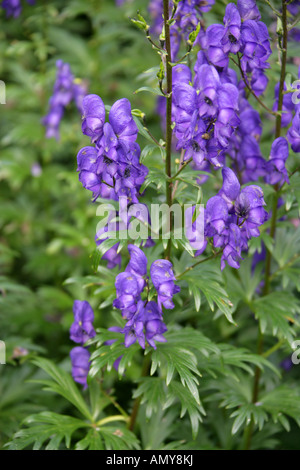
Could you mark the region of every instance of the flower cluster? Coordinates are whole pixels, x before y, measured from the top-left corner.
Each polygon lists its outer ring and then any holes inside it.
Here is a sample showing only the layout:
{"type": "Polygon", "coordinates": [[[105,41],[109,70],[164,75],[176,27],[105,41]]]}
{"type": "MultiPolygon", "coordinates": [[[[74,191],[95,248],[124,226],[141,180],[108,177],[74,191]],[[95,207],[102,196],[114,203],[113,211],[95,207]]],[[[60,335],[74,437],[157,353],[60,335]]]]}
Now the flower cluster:
{"type": "Polygon", "coordinates": [[[175,124],[174,132],[177,139],[177,149],[185,149],[185,160],[192,158],[196,169],[203,169],[203,162],[209,162],[216,168],[223,166],[225,156],[224,151],[228,147],[230,137],[240,122],[237,114],[239,93],[235,84],[228,81],[224,81],[214,66],[208,64],[203,53],[199,51],[195,68],[195,76],[193,86],[186,81],[188,76],[185,65],[176,66],[182,71],[176,74],[176,79],[173,89],[173,120],[175,124]]]}
{"type": "Polygon", "coordinates": [[[87,301],[83,301],[75,300],[73,305],[74,321],[70,329],[70,336],[71,340],[81,345],[72,349],[70,353],[72,368],[72,375],[74,380],[87,388],[87,377],[89,370],[90,362],[89,364],[90,354],[88,349],[82,346],[88,341],[96,335],[93,325],[94,315],[93,309],[87,301]]]}
{"type": "Polygon", "coordinates": [[[202,35],[201,44],[205,51],[208,59],[212,64],[223,69],[228,67],[229,57],[229,53],[236,54],[240,53],[239,59],[241,68],[245,74],[251,74],[250,85],[257,95],[260,95],[266,88],[268,81],[263,71],[270,66],[267,61],[271,53],[268,31],[266,25],[260,21],[260,14],[255,1],[251,1],[238,0],[236,6],[233,2],[227,5],[224,18],[224,25],[215,24],[208,27],[206,33],[202,35]]]}
{"type": "Polygon", "coordinates": [[[77,157],[79,175],[79,179],[84,187],[92,192],[95,201],[99,196],[104,198],[113,199],[123,196],[128,198],[129,202],[137,203],[138,192],[148,172],[147,168],[139,163],[140,148],[136,141],[138,133],[138,129],[132,116],[130,102],[124,98],[115,102],[109,113],[109,122],[105,122],[105,107],[100,97],[92,94],[85,97],[83,101],[83,113],[82,132],[91,138],[91,142],[96,146],[87,146],[80,150],[77,157]]]}
{"type": "Polygon", "coordinates": [[[72,74],[70,66],[68,63],[64,63],[61,59],[56,62],[57,74],[52,96],[50,97],[48,114],[42,119],[42,123],[46,126],[46,137],[49,138],[55,137],[58,141],[59,137],[59,126],[66,107],[73,99],[79,111],[82,112],[82,105],[83,99],[86,94],[86,86],[79,80],[75,79],[74,75],[72,74]]]}
{"type": "Polygon", "coordinates": [[[167,260],[158,260],[152,263],[150,270],[151,279],[157,292],[158,302],[142,300],[141,296],[145,289],[149,292],[149,280],[147,276],[147,259],[144,253],[137,247],[133,245],[129,245],[130,261],[124,272],[120,273],[116,278],[115,284],[117,297],[114,301],[113,306],[121,310],[123,318],[127,320],[125,327],[118,330],[125,335],[125,347],[128,347],[137,341],[143,349],[147,342],[151,347],[156,348],[155,341],[162,342],[166,341],[163,335],[167,330],[162,318],[162,305],[167,309],[174,308],[172,297],[181,290],[174,282],[176,280],[172,268],[172,263],[167,260]]]}
{"type": "MultiPolygon", "coordinates": [[[[3,0],[1,4],[2,8],[6,11],[6,16],[8,17],[12,17],[16,18],[19,17],[22,11],[22,7],[21,0],[3,0]]],[[[35,4],[35,0],[26,0],[28,4],[32,6],[35,4]]]]}
{"type": "MultiPolygon", "coordinates": [[[[203,13],[209,11],[215,2],[215,0],[207,0],[203,1],[195,0],[182,0],[178,4],[174,18],[175,22],[171,25],[170,30],[171,42],[172,58],[174,61],[178,54],[181,44],[187,41],[190,33],[196,29],[198,24],[201,19],[203,13]]],[[[153,34],[160,35],[163,25],[163,0],[150,0],[149,10],[152,20],[152,26],[151,31],[153,34]]],[[[170,11],[172,11],[173,3],[174,2],[170,1],[170,11]]]]}
{"type": "MultiPolygon", "coordinates": [[[[221,189],[217,195],[209,199],[206,206],[204,216],[204,234],[207,239],[212,238],[214,246],[222,250],[221,266],[221,270],[225,269],[226,261],[232,268],[240,268],[239,260],[242,259],[241,253],[248,249],[248,241],[253,237],[257,237],[260,235],[259,228],[267,219],[268,215],[263,207],[265,204],[262,191],[260,187],[255,185],[247,186],[241,189],[240,184],[234,172],[228,167],[222,168],[223,184],[221,189]]],[[[205,249],[207,244],[207,240],[202,246],[202,253],[205,249]]]]}

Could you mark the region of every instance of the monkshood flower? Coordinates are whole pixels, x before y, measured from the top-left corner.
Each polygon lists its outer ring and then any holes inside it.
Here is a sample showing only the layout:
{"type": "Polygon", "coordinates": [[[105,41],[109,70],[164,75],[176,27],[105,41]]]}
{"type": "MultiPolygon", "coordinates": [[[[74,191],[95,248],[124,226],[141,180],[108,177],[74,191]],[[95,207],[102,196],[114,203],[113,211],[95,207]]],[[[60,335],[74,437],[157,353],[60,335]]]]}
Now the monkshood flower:
{"type": "Polygon", "coordinates": [[[256,0],[237,0],[237,8],[239,12],[241,17],[244,21],[247,20],[255,20],[259,21],[261,17],[260,13],[256,4],[256,0]]]}
{"type": "MultiPolygon", "coordinates": [[[[17,18],[21,13],[22,9],[21,0],[3,0],[1,4],[2,8],[6,11],[6,16],[8,17],[12,17],[17,18]]],[[[26,0],[29,5],[33,5],[35,4],[35,0],[26,0]]]]}
{"type": "Polygon", "coordinates": [[[223,185],[217,196],[210,198],[207,203],[205,211],[205,236],[213,239],[214,246],[223,249],[221,264],[221,271],[225,268],[226,262],[233,268],[239,268],[239,261],[241,259],[241,252],[248,249],[248,240],[252,238],[260,235],[259,228],[267,219],[268,215],[263,207],[265,204],[263,197],[263,193],[260,187],[253,185],[241,189],[240,184],[234,172],[229,168],[226,167],[222,169],[223,181],[223,185]]]}
{"type": "Polygon", "coordinates": [[[147,341],[150,346],[155,347],[154,341],[165,341],[162,335],[167,329],[162,320],[162,305],[167,309],[175,308],[172,299],[174,294],[180,292],[180,287],[174,284],[175,278],[172,268],[172,262],[165,260],[158,260],[152,263],[150,270],[151,279],[158,294],[158,303],[146,300],[142,300],[141,296],[144,291],[148,295],[149,287],[147,273],[147,259],[141,249],[133,245],[129,245],[130,261],[127,266],[125,272],[118,274],[115,282],[117,297],[113,302],[113,306],[121,310],[123,318],[127,319],[127,323],[122,331],[125,337],[125,346],[128,347],[132,344],[138,341],[141,347],[145,348],[147,341]]]}
{"type": "MultiPolygon", "coordinates": [[[[187,41],[190,33],[195,30],[200,20],[203,13],[209,11],[215,2],[215,0],[207,0],[203,1],[195,0],[183,0],[178,3],[176,13],[174,17],[174,22],[170,27],[172,58],[174,60],[178,54],[182,42],[187,41]]],[[[163,27],[163,0],[151,0],[148,8],[152,19],[151,33],[153,34],[160,35],[163,27]]],[[[170,11],[172,11],[173,3],[174,2],[170,1],[170,11]]]]}
{"type": "Polygon", "coordinates": [[[226,67],[228,64],[228,54],[232,53],[236,54],[240,49],[241,25],[241,18],[237,7],[231,2],[226,8],[224,19],[224,26],[222,25],[215,24],[208,27],[206,32],[207,42],[207,54],[210,62],[216,66],[221,67],[226,67]]]}
{"type": "Polygon", "coordinates": [[[80,150],[77,157],[78,165],[79,179],[85,188],[93,192],[94,201],[100,196],[106,198],[117,199],[121,196],[127,196],[130,202],[137,203],[139,190],[149,170],[145,166],[140,164],[140,148],[136,141],[138,133],[138,128],[132,116],[130,102],[126,99],[121,99],[114,103],[109,113],[109,122],[105,122],[105,109],[102,99],[96,95],[87,95],[83,101],[83,116],[82,129],[83,133],[91,138],[91,142],[95,144],[95,147],[86,147],[80,150]]]}
{"type": "Polygon", "coordinates": [[[86,89],[83,83],[75,79],[75,78],[71,71],[69,64],[65,63],[61,60],[56,61],[57,72],[56,79],[53,90],[53,94],[49,100],[49,110],[47,115],[42,119],[42,123],[46,126],[46,137],[59,139],[59,126],[66,107],[73,99],[76,104],[80,112],[82,112],[82,107],[83,97],[86,93],[86,89]]]}
{"type": "Polygon", "coordinates": [[[137,280],[140,293],[143,290],[146,284],[147,272],[147,258],[143,251],[133,244],[128,245],[128,249],[130,256],[130,260],[125,270],[125,272],[132,274],[137,280]]]}
{"type": "Polygon", "coordinates": [[[123,272],[118,274],[115,281],[116,292],[117,298],[113,302],[113,306],[121,310],[123,318],[131,319],[137,308],[137,303],[140,298],[141,293],[143,289],[140,289],[139,279],[134,275],[127,272],[123,272]]]}
{"type": "Polygon", "coordinates": [[[289,129],[287,134],[287,138],[289,142],[291,145],[292,150],[297,153],[299,153],[300,151],[300,111],[298,111],[295,115],[294,119],[293,117],[292,125],[289,129]]]}
{"type": "Polygon", "coordinates": [[[137,341],[144,350],[146,346],[146,341],[152,348],[156,349],[155,341],[160,342],[167,342],[163,335],[168,330],[162,319],[162,316],[155,301],[150,301],[145,306],[143,301],[139,301],[137,307],[137,312],[126,324],[122,332],[124,333],[125,339],[124,343],[125,347],[129,347],[137,341]]]}
{"type": "Polygon", "coordinates": [[[240,268],[239,259],[242,259],[241,254],[241,236],[242,236],[240,228],[236,224],[230,223],[228,232],[229,230],[228,240],[226,245],[223,251],[221,259],[221,270],[224,270],[226,263],[230,266],[236,269],[240,268]]]}
{"type": "Polygon", "coordinates": [[[79,346],[72,349],[70,353],[71,360],[72,366],[72,376],[74,380],[78,383],[83,385],[85,390],[87,387],[87,378],[90,366],[90,354],[88,350],[79,346]]]}
{"type": "MultiPolygon", "coordinates": [[[[288,93],[283,95],[282,111],[281,122],[281,127],[285,127],[289,125],[293,118],[294,112],[296,107],[292,100],[292,93],[288,93]]],[[[273,111],[277,111],[278,109],[279,90],[280,84],[278,83],[275,85],[274,96],[275,99],[273,107],[273,111]]],[[[287,88],[285,82],[284,85],[284,91],[287,91],[287,88]]]]}
{"type": "Polygon", "coordinates": [[[73,341],[82,345],[86,343],[89,339],[93,338],[96,334],[93,325],[94,317],[94,313],[92,308],[90,304],[86,301],[75,300],[73,306],[74,322],[71,326],[70,331],[70,337],[73,341]]]}
{"type": "MultiPolygon", "coordinates": [[[[113,213],[110,213],[107,220],[107,224],[99,229],[95,237],[96,246],[100,246],[105,240],[109,239],[109,235],[113,232],[123,229],[123,224],[119,222],[114,221],[115,217],[113,213]],[[108,236],[104,237],[107,232],[108,236]]],[[[121,267],[121,255],[118,251],[119,246],[119,242],[118,242],[107,250],[104,254],[101,259],[107,261],[107,268],[112,269],[117,266],[121,267]]]]}
{"type": "Polygon", "coordinates": [[[85,97],[83,101],[82,131],[84,135],[91,137],[92,143],[101,137],[103,133],[103,128],[105,120],[105,108],[104,104],[102,100],[99,96],[94,94],[90,94],[85,97]]]}
{"type": "Polygon", "coordinates": [[[289,149],[287,140],[283,137],[278,137],[280,138],[275,139],[272,145],[269,160],[267,163],[267,170],[265,180],[267,183],[273,185],[278,184],[281,186],[286,181],[289,185],[289,180],[287,171],[285,165],[285,163],[289,155],[289,149]]]}
{"type": "Polygon", "coordinates": [[[189,241],[191,246],[195,252],[196,257],[200,255],[206,248],[207,244],[207,240],[203,237],[204,231],[204,216],[202,219],[202,210],[195,214],[196,206],[193,206],[186,209],[185,214],[185,231],[186,237],[189,241]]]}
{"type": "Polygon", "coordinates": [[[176,279],[173,272],[173,266],[171,262],[167,260],[157,260],[152,263],[150,270],[151,279],[156,290],[158,294],[158,306],[161,313],[163,305],[166,309],[174,309],[174,304],[172,300],[173,296],[180,291],[180,287],[175,284],[176,279]]]}
{"type": "MultiPolygon", "coordinates": [[[[195,87],[185,83],[176,83],[173,90],[173,120],[175,124],[174,132],[178,140],[177,145],[177,149],[186,149],[185,161],[192,157],[197,168],[206,160],[216,167],[223,167],[224,159],[224,150],[229,144],[228,140],[231,136],[240,121],[237,115],[239,93],[237,87],[231,83],[222,83],[216,68],[203,62],[202,65],[196,67],[195,87]]],[[[199,60],[202,61],[203,55],[198,55],[199,60]]]]}
{"type": "Polygon", "coordinates": [[[257,68],[261,69],[265,69],[270,67],[267,61],[272,52],[270,46],[268,29],[264,23],[260,21],[258,22],[254,20],[247,20],[242,24],[241,35],[241,40],[243,44],[242,50],[241,65],[244,71],[250,72],[257,68]]]}

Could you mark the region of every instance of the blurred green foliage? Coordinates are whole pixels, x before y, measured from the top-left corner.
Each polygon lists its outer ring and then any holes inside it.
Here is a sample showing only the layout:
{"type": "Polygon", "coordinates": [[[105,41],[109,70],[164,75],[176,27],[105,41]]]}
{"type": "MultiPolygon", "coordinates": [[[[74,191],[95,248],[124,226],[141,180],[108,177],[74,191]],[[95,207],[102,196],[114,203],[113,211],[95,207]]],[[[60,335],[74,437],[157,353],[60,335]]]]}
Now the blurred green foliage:
{"type": "MultiPolygon", "coordinates": [[[[75,76],[87,82],[89,92],[99,94],[107,106],[123,96],[131,100],[132,107],[145,111],[147,125],[159,139],[161,132],[154,95],[133,92],[141,86],[157,86],[153,80],[159,67],[159,59],[139,30],[129,20],[139,10],[147,13],[147,0],[129,1],[117,9],[113,0],[65,0],[37,1],[36,7],[25,5],[20,19],[7,19],[0,11],[0,78],[6,83],[6,105],[1,105],[0,124],[0,337],[7,345],[7,365],[0,365],[0,446],[10,440],[26,416],[36,413],[29,436],[20,434],[21,446],[45,445],[41,433],[45,424],[61,428],[61,435],[55,436],[48,446],[64,448],[64,438],[75,434],[78,448],[116,448],[115,427],[102,429],[100,437],[91,430],[83,434],[84,420],[94,411],[97,420],[115,412],[114,394],[123,408],[130,409],[132,397],[142,396],[145,404],[140,413],[140,445],[132,434],[124,428],[125,441],[119,445],[129,448],[239,448],[241,425],[248,420],[247,395],[251,386],[254,367],[258,364],[264,367],[265,411],[255,415],[258,422],[265,422],[267,410],[273,417],[253,439],[253,448],[299,448],[299,429],[282,414],[300,419],[299,398],[297,392],[298,368],[283,374],[283,380],[290,389],[285,410],[277,410],[273,402],[281,399],[280,379],[271,368],[279,369],[279,362],[292,351],[287,341],[283,351],[274,353],[270,365],[248,352],[255,350],[257,327],[251,311],[274,327],[267,329],[265,349],[274,345],[274,337],[290,339],[297,327],[299,307],[299,265],[292,271],[288,262],[299,252],[300,237],[291,224],[283,221],[274,251],[274,258],[279,270],[276,302],[289,308],[293,327],[280,316],[268,320],[274,304],[262,303],[254,296],[260,281],[259,275],[251,276],[251,259],[244,262],[239,271],[226,270],[222,275],[214,262],[200,270],[184,285],[175,310],[165,314],[170,328],[170,342],[155,353],[156,368],[161,362],[168,377],[174,374],[174,366],[168,358],[176,352],[178,377],[167,391],[161,380],[140,379],[141,354],[136,351],[135,357],[124,357],[124,364],[132,364],[120,382],[115,371],[105,375],[103,390],[114,390],[105,397],[91,384],[87,416],[77,400],[77,385],[69,389],[70,395],[53,383],[47,386],[58,395],[41,391],[40,382],[45,384],[45,375],[30,361],[38,355],[45,356],[61,366],[55,370],[40,358],[34,361],[53,378],[70,371],[69,352],[72,346],[68,332],[73,319],[72,308],[74,299],[88,300],[95,309],[95,326],[105,328],[121,321],[111,307],[116,269],[111,273],[101,263],[97,273],[93,273],[91,256],[95,248],[96,208],[78,181],[76,170],[76,154],[88,141],[81,133],[81,118],[74,105],[68,108],[62,120],[60,141],[47,140],[41,119],[46,113],[55,78],[55,65],[58,58],[69,63],[75,76]],[[183,383],[187,368],[193,372],[191,386],[197,389],[198,375],[196,362],[202,374],[199,409],[183,383]],[[188,330],[180,335],[185,349],[173,352],[171,339],[184,324],[197,330],[197,344],[188,341],[194,335],[188,330]],[[289,440],[281,430],[280,423],[286,428],[292,427],[289,440]],[[230,417],[234,406],[241,410],[234,422],[230,417]],[[180,422],[176,417],[181,409],[188,414],[180,422]],[[199,433],[194,441],[188,420],[192,421],[194,438],[199,433]],[[229,322],[232,312],[237,326],[229,322]],[[283,243],[288,246],[282,256],[283,243]],[[206,418],[201,402],[205,404],[206,418]]],[[[153,176],[143,202],[151,201],[155,193],[154,187],[162,168],[161,155],[148,147],[144,163],[150,167],[153,176]]],[[[286,203],[281,212],[289,211],[289,220],[299,216],[299,177],[295,177],[283,195],[286,203]]],[[[272,107],[274,86],[281,70],[276,55],[276,34],[271,23],[273,49],[272,70],[268,72],[270,83],[265,100],[272,107]]],[[[265,119],[262,150],[266,159],[271,148],[273,122],[265,119]]],[[[221,21],[227,1],[218,3],[205,17],[208,24],[221,21]]],[[[190,261],[190,256],[176,248],[175,271],[182,272],[190,261]]],[[[205,193],[205,201],[219,188],[220,175],[209,180],[205,193]]],[[[184,178],[177,190],[188,203],[198,197],[197,188],[184,195],[185,183],[184,178]]],[[[296,77],[298,65],[293,60],[296,46],[292,44],[289,50],[289,72],[296,77]]],[[[161,255],[162,247],[153,247],[146,253],[150,262],[161,255]]],[[[270,25],[268,5],[262,4],[263,16],[270,25]]],[[[253,239],[250,255],[260,246],[260,240],[253,239]]],[[[292,155],[288,163],[289,171],[295,167],[296,157],[292,155]]],[[[261,236],[268,244],[267,223],[261,236]]],[[[140,141],[143,147],[148,143],[141,135],[140,141]]],[[[264,188],[267,202],[271,192],[264,188]]]]}

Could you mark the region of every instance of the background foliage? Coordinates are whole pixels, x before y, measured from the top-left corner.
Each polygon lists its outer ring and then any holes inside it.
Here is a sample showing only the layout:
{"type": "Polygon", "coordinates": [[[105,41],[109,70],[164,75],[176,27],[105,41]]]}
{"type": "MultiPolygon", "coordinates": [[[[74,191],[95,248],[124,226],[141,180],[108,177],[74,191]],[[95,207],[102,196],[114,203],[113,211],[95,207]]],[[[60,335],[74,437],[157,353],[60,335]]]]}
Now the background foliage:
{"type": "MultiPolygon", "coordinates": [[[[262,299],[256,293],[262,278],[260,265],[252,274],[251,265],[253,252],[260,247],[261,239],[253,239],[249,256],[238,271],[228,268],[221,274],[218,259],[201,265],[181,282],[181,293],[176,300],[176,309],[166,314],[168,343],[158,346],[151,359],[151,376],[141,377],[143,354],[137,345],[125,351],[121,338],[110,347],[103,343],[113,337],[106,329],[120,320],[110,306],[115,295],[114,281],[118,268],[111,273],[102,262],[95,270],[94,239],[97,221],[96,208],[79,183],[76,171],[76,154],[87,142],[80,132],[81,120],[77,108],[70,106],[62,121],[60,142],[46,139],[41,117],[45,116],[55,77],[55,63],[58,58],[69,63],[75,76],[86,80],[90,92],[98,94],[108,106],[121,97],[130,99],[133,107],[145,111],[147,125],[155,136],[161,136],[160,123],[155,109],[156,97],[149,93],[134,93],[140,86],[153,86],[160,59],[128,18],[135,16],[137,8],[147,16],[147,1],[130,1],[118,9],[112,0],[40,1],[34,8],[25,4],[20,19],[7,19],[1,10],[0,53],[0,77],[6,84],[7,104],[1,105],[0,124],[0,309],[1,339],[6,342],[8,364],[0,366],[0,446],[10,442],[10,448],[145,449],[237,449],[243,446],[243,431],[252,418],[255,430],[251,448],[299,449],[300,400],[298,383],[300,368],[295,366],[287,371],[279,365],[292,354],[291,342],[299,337],[299,264],[300,229],[290,222],[299,220],[299,175],[295,174],[285,192],[275,246],[268,237],[268,222],[262,229],[262,238],[273,254],[272,293],[262,299]],[[84,393],[71,379],[69,353],[72,346],[69,336],[74,299],[88,300],[95,310],[97,332],[97,346],[88,390],[84,393]],[[250,402],[255,367],[262,369],[260,402],[255,405],[250,402]],[[141,400],[136,432],[129,431],[125,426],[135,398],[141,400]],[[265,357],[255,354],[258,323],[265,334],[265,357]],[[111,366],[122,353],[123,357],[119,374],[111,366]]],[[[162,166],[160,153],[149,146],[142,156],[150,171],[144,203],[155,197],[162,166]]],[[[276,55],[276,29],[265,2],[258,2],[265,20],[273,33],[273,51],[266,102],[272,107],[274,85],[278,82],[280,70],[276,55]]],[[[274,122],[265,120],[261,146],[264,156],[268,156],[273,138],[274,122]]],[[[176,273],[181,273],[191,261],[190,255],[180,246],[174,246],[176,273]]],[[[178,190],[185,202],[194,202],[199,195],[196,187],[184,197],[184,190],[192,177],[186,169],[178,190]]],[[[219,2],[205,17],[207,24],[222,21],[227,1],[219,2]]],[[[220,174],[205,185],[205,201],[221,186],[220,174]]],[[[297,76],[296,43],[289,46],[289,72],[297,76]]],[[[161,255],[164,247],[158,246],[147,251],[149,262],[161,255]]],[[[287,164],[290,172],[297,167],[297,157],[291,153],[287,164]]],[[[272,189],[263,186],[269,210],[272,189]]],[[[140,136],[140,144],[144,148],[149,142],[140,136]]]]}

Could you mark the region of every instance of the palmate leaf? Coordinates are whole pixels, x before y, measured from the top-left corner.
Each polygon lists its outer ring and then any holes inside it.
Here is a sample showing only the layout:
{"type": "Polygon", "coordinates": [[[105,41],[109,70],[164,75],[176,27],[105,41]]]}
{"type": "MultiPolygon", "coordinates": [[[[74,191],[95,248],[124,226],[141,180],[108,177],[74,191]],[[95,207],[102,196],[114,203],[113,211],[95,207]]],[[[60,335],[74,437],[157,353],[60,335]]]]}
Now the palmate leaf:
{"type": "Polygon", "coordinates": [[[192,430],[192,434],[194,439],[196,438],[198,431],[199,427],[199,423],[202,422],[202,417],[205,413],[204,409],[200,403],[196,403],[195,398],[186,387],[183,386],[179,381],[173,380],[168,387],[168,395],[166,403],[164,405],[164,409],[165,409],[172,405],[175,401],[179,400],[181,404],[181,412],[180,416],[181,418],[188,412],[190,419],[192,430]]]}
{"type": "Polygon", "coordinates": [[[167,388],[164,381],[162,377],[147,377],[139,379],[139,385],[133,394],[133,398],[141,397],[141,404],[146,404],[146,416],[148,419],[152,416],[157,413],[159,409],[164,406],[167,398],[167,388]]]}
{"type": "Polygon", "coordinates": [[[152,376],[159,366],[163,365],[166,369],[166,384],[169,385],[176,370],[183,385],[188,388],[190,392],[197,404],[200,404],[198,388],[199,383],[197,378],[201,375],[197,367],[197,360],[195,355],[190,351],[180,346],[176,346],[172,344],[165,343],[158,345],[156,350],[152,353],[152,361],[150,373],[152,376]]]}
{"type": "Polygon", "coordinates": [[[295,314],[300,312],[300,304],[299,300],[289,292],[273,292],[273,293],[255,300],[251,305],[256,316],[259,320],[262,333],[264,333],[267,329],[271,330],[273,335],[285,338],[291,343],[293,341],[293,337],[296,333],[294,328],[290,326],[289,322],[293,324],[297,324],[295,314]]]}
{"type": "Polygon", "coordinates": [[[139,443],[135,435],[124,427],[120,427],[106,426],[101,428],[101,436],[103,439],[106,450],[125,450],[136,449],[136,450],[140,449],[139,443]]]}
{"type": "Polygon", "coordinates": [[[35,382],[43,384],[45,390],[60,394],[62,396],[76,407],[85,418],[92,421],[92,416],[90,411],[88,407],[74,382],[71,376],[66,372],[58,367],[52,362],[44,358],[39,357],[32,360],[34,364],[44,370],[53,380],[46,380],[40,379],[33,381],[35,382]]]}
{"type": "Polygon", "coordinates": [[[268,368],[277,375],[280,375],[279,370],[268,360],[260,355],[254,354],[250,352],[245,348],[238,348],[228,344],[223,344],[219,343],[218,346],[219,350],[219,354],[211,355],[206,359],[198,358],[198,365],[200,370],[204,369],[209,374],[213,377],[216,378],[221,375],[232,377],[237,382],[240,380],[239,375],[239,371],[242,370],[253,376],[254,374],[255,366],[261,369],[268,368]]]}
{"type": "MultiPolygon", "coordinates": [[[[214,311],[216,306],[226,317],[229,322],[234,324],[235,323],[232,317],[232,304],[228,297],[228,295],[223,286],[223,282],[219,272],[217,272],[213,264],[205,263],[200,265],[193,270],[185,274],[183,278],[187,283],[191,293],[195,296],[195,291],[196,289],[205,296],[211,310],[214,311]]],[[[197,294],[195,300],[196,310],[199,306],[199,298],[197,294]]]]}
{"type": "Polygon", "coordinates": [[[104,446],[103,442],[99,433],[96,429],[90,429],[84,438],[76,443],[75,448],[75,450],[104,450],[104,446]]]}
{"type": "Polygon", "coordinates": [[[73,433],[80,428],[88,427],[88,423],[70,416],[62,415],[47,411],[27,417],[24,423],[27,427],[19,431],[14,435],[13,440],[6,446],[11,450],[21,450],[26,448],[32,446],[33,450],[39,450],[47,441],[46,450],[58,450],[63,440],[66,447],[70,448],[71,438],[73,433]]]}
{"type": "Polygon", "coordinates": [[[85,437],[81,440],[77,442],[75,446],[75,450],[127,450],[136,449],[136,450],[140,448],[139,443],[135,435],[124,427],[111,427],[106,426],[94,429],[90,429],[85,437]]]}
{"type": "Polygon", "coordinates": [[[282,385],[269,392],[265,394],[260,398],[260,402],[264,409],[270,413],[272,417],[275,422],[279,421],[283,426],[287,428],[286,420],[283,420],[283,414],[289,416],[295,420],[300,427],[300,395],[298,391],[294,388],[289,387],[286,385],[282,385]]]}
{"type": "Polygon", "coordinates": [[[94,337],[90,343],[96,343],[97,349],[91,354],[91,365],[89,373],[90,378],[96,376],[103,367],[107,367],[108,372],[112,369],[115,361],[122,356],[118,369],[119,377],[122,377],[126,368],[130,366],[133,360],[141,349],[138,343],[131,345],[130,348],[125,348],[124,341],[124,335],[121,334],[99,329],[100,333],[94,337]],[[103,343],[113,339],[114,343],[109,345],[103,343]]]}

